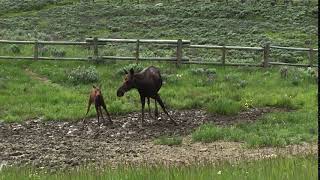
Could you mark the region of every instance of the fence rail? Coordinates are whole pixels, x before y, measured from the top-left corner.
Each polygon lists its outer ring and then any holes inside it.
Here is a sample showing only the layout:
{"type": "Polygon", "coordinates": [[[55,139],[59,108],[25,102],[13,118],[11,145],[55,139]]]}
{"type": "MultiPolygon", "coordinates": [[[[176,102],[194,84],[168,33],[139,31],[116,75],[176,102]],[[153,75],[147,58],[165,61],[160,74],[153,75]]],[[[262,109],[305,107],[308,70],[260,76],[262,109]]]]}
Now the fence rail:
{"type": "Polygon", "coordinates": [[[284,47],[267,44],[263,47],[254,47],[232,46],[206,45],[192,45],[190,40],[184,40],[180,39],[176,40],[167,40],[145,39],[108,39],[98,38],[94,38],[86,38],[84,42],[68,41],[22,41],[0,40],[0,44],[18,44],[33,45],[34,49],[33,56],[28,57],[14,56],[0,56],[0,59],[16,59],[39,60],[53,60],[72,61],[111,60],[132,60],[137,62],[142,61],[163,61],[175,63],[178,67],[181,64],[194,64],[232,66],[246,66],[267,67],[271,65],[278,65],[293,66],[308,67],[313,66],[317,67],[319,66],[313,63],[314,52],[318,52],[318,49],[310,48],[284,47]],[[41,50],[38,45],[82,45],[89,46],[93,47],[93,56],[83,57],[43,57],[39,56],[41,50]],[[270,53],[271,49],[277,49],[293,51],[301,51],[308,52],[309,58],[308,64],[299,64],[276,62],[270,60],[270,53]],[[193,61],[188,58],[183,56],[183,48],[191,48],[214,49],[221,50],[222,52],[221,61],[217,62],[213,62],[193,61]],[[111,56],[99,56],[99,46],[110,44],[113,43],[125,43],[136,44],[135,52],[134,56],[127,57],[111,56]],[[262,52],[263,57],[261,63],[226,63],[226,55],[228,50],[255,51],[262,52]],[[176,48],[176,57],[140,57],[140,44],[165,45],[169,47],[176,48]]]}

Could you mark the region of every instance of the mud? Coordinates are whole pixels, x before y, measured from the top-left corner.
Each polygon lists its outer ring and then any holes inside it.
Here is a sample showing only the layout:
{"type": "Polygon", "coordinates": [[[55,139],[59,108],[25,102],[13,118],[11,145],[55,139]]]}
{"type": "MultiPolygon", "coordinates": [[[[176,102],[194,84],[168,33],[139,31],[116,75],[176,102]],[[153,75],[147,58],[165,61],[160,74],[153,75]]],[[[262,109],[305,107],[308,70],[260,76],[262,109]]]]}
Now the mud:
{"type": "Polygon", "coordinates": [[[81,122],[61,122],[57,121],[51,122],[46,122],[39,119],[26,121],[22,123],[0,123],[0,164],[11,165],[32,166],[40,168],[61,169],[86,165],[88,164],[101,165],[109,164],[114,165],[125,163],[142,164],[140,163],[156,164],[160,163],[173,165],[178,164],[191,164],[209,162],[213,163],[226,160],[231,161],[236,161],[242,159],[253,159],[277,156],[283,154],[316,153],[317,145],[313,144],[306,144],[289,146],[284,148],[271,148],[249,149],[243,147],[243,143],[225,142],[217,142],[205,144],[199,143],[192,143],[189,135],[197,127],[205,122],[211,122],[221,125],[236,123],[243,121],[253,122],[266,113],[283,110],[271,108],[264,108],[262,109],[252,109],[232,117],[215,115],[209,115],[201,110],[176,111],[172,114],[178,123],[177,127],[170,123],[165,114],[161,114],[162,119],[155,120],[146,114],[148,122],[142,126],[140,120],[140,113],[133,113],[123,116],[113,117],[114,124],[105,126],[98,126],[96,118],[87,119],[85,125],[81,122]],[[184,136],[182,145],[178,146],[155,145],[152,140],[163,135],[170,136],[175,135],[184,136]]]}

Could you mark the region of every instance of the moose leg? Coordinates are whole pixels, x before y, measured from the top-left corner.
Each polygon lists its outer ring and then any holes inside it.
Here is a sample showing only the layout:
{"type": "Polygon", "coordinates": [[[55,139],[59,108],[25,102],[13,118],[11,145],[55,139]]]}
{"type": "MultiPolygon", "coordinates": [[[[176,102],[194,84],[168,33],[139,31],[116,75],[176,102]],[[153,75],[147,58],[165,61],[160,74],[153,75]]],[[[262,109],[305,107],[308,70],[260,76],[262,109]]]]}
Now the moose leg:
{"type": "Polygon", "coordinates": [[[141,96],[140,95],[142,108],[141,110],[142,116],[142,120],[141,118],[142,125],[144,122],[144,113],[145,101],[145,97],[141,96]]]}
{"type": "Polygon", "coordinates": [[[99,109],[99,108],[96,104],[95,107],[97,116],[98,124],[100,124],[99,117],[100,116],[99,109]]]}
{"type": "MultiPolygon", "coordinates": [[[[89,98],[87,110],[86,115],[87,115],[90,109],[92,102],[91,98],[89,98]]],[[[86,119],[85,121],[85,116],[82,121],[82,123],[85,123],[86,119]]]]}
{"type": "Polygon", "coordinates": [[[102,106],[106,113],[108,117],[110,123],[112,124],[113,123],[111,119],[110,115],[107,109],[105,104],[102,104],[102,106]]]}
{"type": "Polygon", "coordinates": [[[155,119],[157,119],[159,115],[158,110],[157,104],[157,100],[155,98],[155,119]]]}
{"type": "MultiPolygon", "coordinates": [[[[105,124],[105,120],[103,116],[103,112],[102,111],[101,106],[99,106],[99,110],[101,117],[103,121],[102,123],[105,124]]],[[[100,126],[100,123],[99,124],[100,126]]]]}
{"type": "Polygon", "coordinates": [[[160,105],[163,110],[167,115],[170,119],[173,124],[177,125],[177,124],[172,118],[166,110],[164,104],[159,95],[158,93],[155,98],[155,99],[160,105]]]}
{"type": "Polygon", "coordinates": [[[148,111],[150,117],[153,117],[151,116],[150,103],[150,97],[147,97],[148,111]]]}
{"type": "Polygon", "coordinates": [[[92,103],[89,98],[88,108],[87,109],[86,115],[87,115],[90,109],[92,103]]]}

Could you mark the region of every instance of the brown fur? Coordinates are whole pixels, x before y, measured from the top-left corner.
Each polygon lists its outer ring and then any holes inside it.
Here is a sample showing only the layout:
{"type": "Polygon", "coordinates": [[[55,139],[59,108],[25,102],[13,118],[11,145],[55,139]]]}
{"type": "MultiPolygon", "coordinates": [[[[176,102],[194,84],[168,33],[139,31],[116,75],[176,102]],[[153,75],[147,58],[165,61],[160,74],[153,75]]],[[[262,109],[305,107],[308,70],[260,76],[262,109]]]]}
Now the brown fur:
{"type": "Polygon", "coordinates": [[[130,69],[130,72],[125,71],[126,74],[125,79],[123,84],[117,91],[117,95],[118,97],[122,97],[126,92],[132,89],[137,89],[139,93],[142,107],[141,111],[142,113],[142,123],[144,123],[144,114],[145,100],[147,97],[148,103],[147,101],[149,108],[149,115],[150,113],[150,98],[155,99],[155,114],[156,118],[158,116],[157,103],[158,102],[163,110],[168,116],[170,119],[172,123],[176,124],[174,120],[172,118],[168,113],[165,107],[163,102],[160,97],[158,93],[162,85],[162,80],[159,69],[153,66],[149,66],[151,67],[146,68],[140,72],[135,74],[133,69],[130,69]]]}
{"type": "Polygon", "coordinates": [[[110,115],[106,107],[106,105],[100,89],[99,87],[93,86],[93,87],[90,93],[89,98],[87,111],[86,115],[87,115],[90,109],[91,104],[93,104],[94,103],[97,115],[98,123],[99,125],[100,123],[99,119],[100,115],[104,122],[105,124],[105,119],[104,119],[101,107],[104,109],[108,117],[109,121],[109,123],[113,123],[111,119],[110,115]]]}

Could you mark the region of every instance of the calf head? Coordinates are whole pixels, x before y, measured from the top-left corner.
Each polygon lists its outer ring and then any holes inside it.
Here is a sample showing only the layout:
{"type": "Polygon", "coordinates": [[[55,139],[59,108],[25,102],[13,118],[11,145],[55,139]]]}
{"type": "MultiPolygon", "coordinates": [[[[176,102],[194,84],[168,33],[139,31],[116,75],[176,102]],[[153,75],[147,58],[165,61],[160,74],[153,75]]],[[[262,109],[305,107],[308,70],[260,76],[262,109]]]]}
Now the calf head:
{"type": "Polygon", "coordinates": [[[101,96],[102,95],[101,91],[101,87],[100,89],[101,85],[97,86],[93,85],[93,90],[92,88],[91,95],[92,95],[96,98],[101,96]]]}

